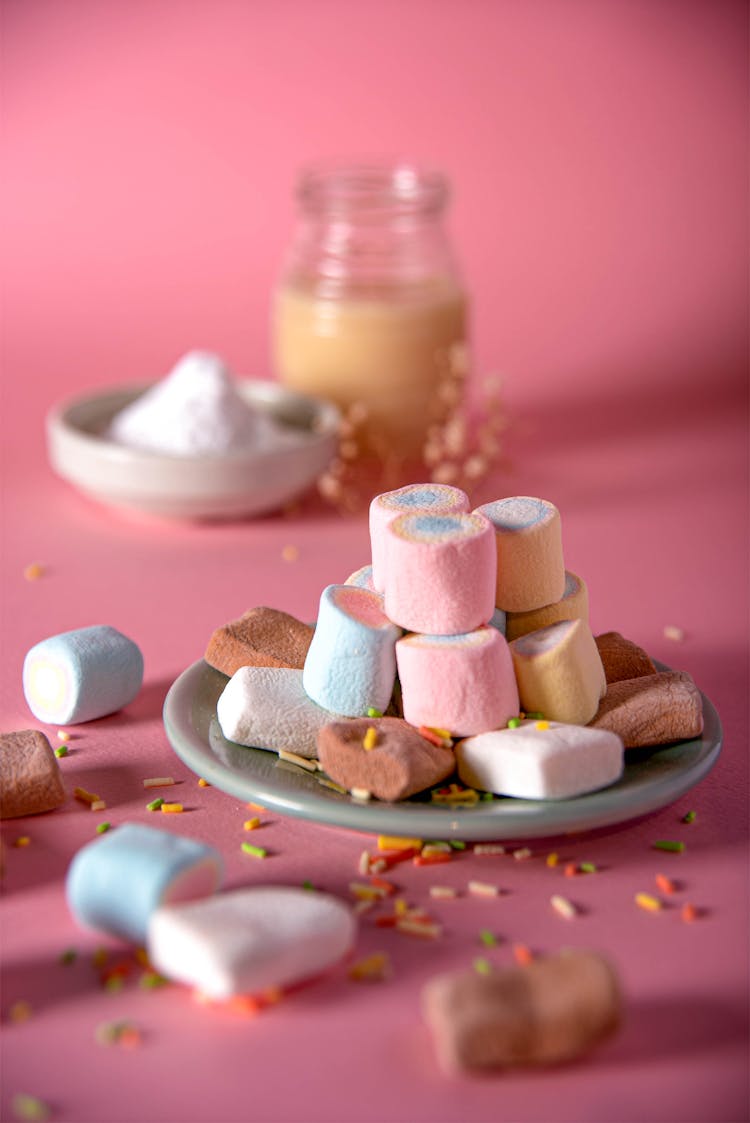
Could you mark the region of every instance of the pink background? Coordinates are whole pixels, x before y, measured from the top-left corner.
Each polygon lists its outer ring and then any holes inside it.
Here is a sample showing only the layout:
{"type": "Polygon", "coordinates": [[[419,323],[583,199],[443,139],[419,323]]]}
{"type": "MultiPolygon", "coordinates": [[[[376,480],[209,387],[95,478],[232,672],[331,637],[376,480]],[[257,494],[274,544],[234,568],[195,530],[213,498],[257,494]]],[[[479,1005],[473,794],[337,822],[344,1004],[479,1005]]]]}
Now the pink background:
{"type": "MultiPolygon", "coordinates": [[[[365,519],[342,519],[311,499],[298,515],[211,527],[164,524],[106,512],[52,476],[45,458],[43,417],[50,404],[74,392],[159,376],[189,347],[215,348],[241,373],[269,377],[269,295],[293,221],[292,186],[300,164],[327,155],[401,154],[445,168],[455,187],[449,227],[472,297],[476,371],[502,373],[510,424],[505,465],[478,500],[505,494],[544,494],[562,509],[567,565],[589,581],[594,631],[618,628],[666,663],[688,670],[721,713],[726,745],[710,777],[674,806],[614,830],[554,842],[572,860],[594,859],[603,872],[564,887],[587,911],[570,927],[550,913],[545,841],[530,864],[485,864],[467,855],[451,869],[457,885],[477,876],[505,883],[513,896],[500,906],[465,899],[439,909],[447,937],[435,946],[390,940],[394,979],[361,991],[339,974],[253,1023],[199,1010],[183,992],[105,994],[84,959],[101,940],[77,930],[64,905],[63,880],[70,856],[94,834],[91,815],[71,800],[59,813],[2,824],[9,868],[3,883],[3,1119],[14,1091],[35,1092],[67,1123],[227,1121],[484,1123],[488,1120],[738,1120],[747,1118],[747,684],[748,577],[747,490],[747,5],[738,2],[475,0],[87,3],[4,0],[2,16],[2,585],[0,723],[4,730],[33,725],[19,685],[23,654],[43,636],[94,622],[111,623],[136,639],[146,656],[145,690],[126,712],[83,727],[64,766],[66,782],[102,791],[111,823],[146,820],[141,778],[173,773],[192,811],[168,826],[217,844],[227,859],[229,882],[310,880],[345,896],[366,838],[272,815],[264,839],[275,859],[249,869],[237,846],[243,807],[216,789],[202,789],[169,749],[159,715],[165,692],[180,671],[201,656],[212,628],[255,604],[272,604],[310,620],[322,589],[368,561],[365,519]],[[449,1081],[440,1076],[419,1017],[419,987],[435,971],[470,964],[487,925],[503,935],[496,962],[508,962],[514,938],[545,952],[567,942],[607,949],[623,973],[629,1016],[621,1036],[589,1060],[562,1071],[449,1081]],[[654,918],[631,905],[660,869],[674,874],[705,914],[687,926],[673,908],[654,918]],[[140,1051],[102,1050],[92,1029],[106,1019],[130,1016],[145,1030],[140,1051]],[[649,846],[656,837],[684,837],[689,849],[669,863],[649,846]],[[28,1023],[8,1025],[8,1008],[22,998],[33,1005],[28,1023]],[[66,974],[56,957],[76,945],[83,960],[66,974]],[[45,564],[44,578],[30,584],[22,571],[33,560],[45,564]],[[685,629],[683,644],[664,639],[667,623],[685,629]],[[691,829],[679,821],[690,807],[699,814],[691,829]],[[287,545],[298,548],[298,563],[281,560],[287,545]]],[[[398,876],[409,901],[427,904],[431,876],[410,867],[398,876]]],[[[380,932],[363,922],[360,951],[382,947],[380,932]]]]}

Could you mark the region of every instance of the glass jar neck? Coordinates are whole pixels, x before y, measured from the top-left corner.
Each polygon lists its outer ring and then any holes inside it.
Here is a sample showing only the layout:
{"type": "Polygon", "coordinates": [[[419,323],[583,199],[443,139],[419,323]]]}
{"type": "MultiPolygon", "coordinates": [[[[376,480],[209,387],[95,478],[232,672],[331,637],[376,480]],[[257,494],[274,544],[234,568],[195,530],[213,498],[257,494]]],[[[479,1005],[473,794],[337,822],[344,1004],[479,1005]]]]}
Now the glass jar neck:
{"type": "Polygon", "coordinates": [[[358,223],[387,224],[398,221],[430,222],[439,219],[446,206],[448,195],[447,181],[439,172],[419,169],[406,163],[398,164],[363,163],[348,165],[343,164],[317,165],[306,169],[300,176],[296,199],[306,219],[358,223]]]}

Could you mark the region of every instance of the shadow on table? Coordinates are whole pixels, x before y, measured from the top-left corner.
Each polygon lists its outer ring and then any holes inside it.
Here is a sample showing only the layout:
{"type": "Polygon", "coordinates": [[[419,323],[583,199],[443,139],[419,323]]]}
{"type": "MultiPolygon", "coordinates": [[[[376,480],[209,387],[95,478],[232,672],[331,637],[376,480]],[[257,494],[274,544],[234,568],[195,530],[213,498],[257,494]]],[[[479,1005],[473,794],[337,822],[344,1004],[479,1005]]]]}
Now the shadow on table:
{"type": "Polygon", "coordinates": [[[689,1058],[691,1053],[713,1049],[718,1050],[748,1039],[748,1016],[741,997],[731,1002],[711,997],[685,995],[676,998],[646,999],[634,1002],[627,1007],[623,1026],[619,1033],[606,1048],[606,1058],[609,1063],[639,1065],[660,1062],[671,1057],[689,1058]]]}

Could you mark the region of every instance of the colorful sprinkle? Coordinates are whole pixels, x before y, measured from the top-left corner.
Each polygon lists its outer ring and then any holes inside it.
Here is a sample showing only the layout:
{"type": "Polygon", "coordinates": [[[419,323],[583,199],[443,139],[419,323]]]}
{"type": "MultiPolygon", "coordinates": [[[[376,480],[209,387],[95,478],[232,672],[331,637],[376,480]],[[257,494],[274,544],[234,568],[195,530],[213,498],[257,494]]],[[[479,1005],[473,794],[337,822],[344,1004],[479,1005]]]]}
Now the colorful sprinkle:
{"type": "Polygon", "coordinates": [[[554,868],[558,866],[559,857],[556,852],[552,852],[546,856],[546,865],[550,868],[554,868]]]}
{"type": "Polygon", "coordinates": [[[588,861],[579,863],[579,871],[586,874],[597,873],[597,866],[591,862],[588,861]]]}
{"type": "Polygon", "coordinates": [[[643,892],[638,892],[635,897],[635,903],[644,910],[653,912],[660,911],[662,907],[662,902],[656,897],[650,894],[643,892]]]}
{"type": "Polygon", "coordinates": [[[691,824],[695,821],[696,817],[696,812],[693,810],[689,810],[683,817],[681,821],[686,824],[691,824]]]}
{"type": "Polygon", "coordinates": [[[143,787],[148,788],[164,786],[171,786],[175,784],[174,778],[170,777],[154,777],[154,778],[143,779],[143,787]]]}
{"type": "Polygon", "coordinates": [[[421,848],[423,844],[423,840],[396,836],[379,835],[377,838],[377,848],[382,851],[389,850],[411,850],[421,848]]]}
{"type": "Polygon", "coordinates": [[[19,1000],[11,1005],[8,1014],[9,1021],[16,1025],[27,1021],[32,1015],[33,1011],[29,1002],[25,1000],[19,1000]]]}
{"type": "Polygon", "coordinates": [[[31,840],[29,836],[20,836],[16,838],[13,845],[18,848],[24,848],[30,845],[31,840]]]}
{"type": "Polygon", "coordinates": [[[677,885],[672,879],[663,874],[660,873],[655,876],[655,882],[660,891],[668,895],[674,894],[677,890],[677,885]]]}
{"type": "Polygon", "coordinates": [[[247,831],[258,829],[261,825],[261,821],[259,817],[253,817],[249,819],[244,821],[243,825],[243,829],[247,831]]]}
{"type": "Polygon", "coordinates": [[[54,749],[54,753],[57,758],[62,758],[68,755],[69,750],[66,745],[62,745],[54,749]]]}
{"type": "Polygon", "coordinates": [[[688,923],[695,921],[700,916],[699,911],[692,903],[686,902],[682,907],[680,914],[682,920],[688,923]]]}
{"type": "Polygon", "coordinates": [[[367,710],[366,716],[372,718],[380,718],[384,715],[382,711],[374,707],[369,707],[367,710]]]}
{"type": "Polygon", "coordinates": [[[499,888],[495,885],[479,881],[473,880],[468,883],[467,889],[470,895],[474,896],[491,897],[495,897],[499,896],[500,892],[499,888]]]}
{"type": "Polygon", "coordinates": [[[18,1093],[13,1096],[12,1105],[13,1113],[18,1120],[27,1120],[44,1121],[49,1119],[51,1115],[51,1109],[44,1101],[37,1097],[26,1093],[18,1093]]]}
{"type": "Polygon", "coordinates": [[[652,843],[652,848],[662,851],[670,852],[681,853],[685,850],[685,846],[684,842],[671,840],[658,840],[652,843]]]}
{"type": "Polygon", "coordinates": [[[454,899],[458,897],[458,892],[454,887],[436,885],[430,887],[429,892],[430,897],[437,899],[454,899]]]}
{"type": "Polygon", "coordinates": [[[498,855],[506,853],[505,846],[498,844],[475,844],[473,847],[473,853],[476,855],[498,855]]]}
{"type": "Polygon", "coordinates": [[[164,803],[163,798],[158,797],[146,805],[147,810],[152,811],[157,811],[161,808],[164,803]]]}
{"type": "Polygon", "coordinates": [[[366,731],[362,743],[363,748],[367,751],[370,751],[376,747],[378,743],[378,730],[373,726],[369,726],[366,731]]]}
{"type": "Polygon", "coordinates": [[[96,833],[101,834],[105,833],[111,829],[111,825],[109,822],[105,821],[98,824],[96,828],[96,833]]]}
{"type": "Polygon", "coordinates": [[[243,842],[241,845],[241,850],[245,853],[259,859],[264,859],[267,855],[267,849],[253,845],[247,842],[243,842]]]}
{"type": "Polygon", "coordinates": [[[483,957],[474,958],[473,965],[474,969],[478,974],[485,975],[489,975],[492,969],[489,961],[483,957]]]}
{"type": "Polygon", "coordinates": [[[533,853],[531,849],[527,847],[523,847],[515,850],[512,853],[513,858],[519,861],[528,859],[532,857],[533,853]]]}
{"type": "Polygon", "coordinates": [[[487,947],[493,947],[497,946],[498,940],[494,933],[490,930],[486,929],[482,929],[479,934],[479,939],[482,944],[487,947]]]}
{"type": "Polygon", "coordinates": [[[177,802],[172,803],[162,802],[160,809],[162,813],[166,813],[170,814],[183,812],[184,808],[182,804],[177,802]]]}
{"type": "Polygon", "coordinates": [[[578,911],[575,905],[568,899],[560,895],[553,895],[550,900],[551,905],[555,912],[562,917],[566,919],[573,919],[578,915],[578,911]]]}
{"type": "Polygon", "coordinates": [[[386,952],[375,952],[356,962],[349,968],[348,976],[351,980],[361,982],[381,982],[391,974],[391,962],[386,952]]]}
{"type": "Polygon", "coordinates": [[[318,770],[318,766],[317,761],[303,757],[298,754],[285,750],[279,750],[278,755],[279,760],[285,761],[305,770],[310,772],[314,772],[318,770]]]}
{"type": "Polygon", "coordinates": [[[282,548],[281,555],[283,561],[290,562],[296,561],[299,557],[299,548],[294,545],[287,545],[282,548]]]}
{"type": "Polygon", "coordinates": [[[685,636],[684,630],[678,626],[674,625],[665,625],[663,629],[663,637],[674,642],[681,642],[685,636]]]}
{"type": "Polygon", "coordinates": [[[507,725],[508,729],[515,729],[521,726],[522,722],[521,718],[517,717],[513,717],[508,720],[507,725]]]}
{"type": "Polygon", "coordinates": [[[537,720],[535,723],[535,728],[540,731],[545,731],[549,730],[550,726],[549,721],[543,720],[537,720]]]}
{"type": "Polygon", "coordinates": [[[33,581],[37,580],[45,574],[45,567],[40,563],[31,563],[24,568],[23,573],[24,578],[28,581],[33,581]]]}
{"type": "Polygon", "coordinates": [[[526,945],[522,943],[515,943],[512,947],[512,951],[515,961],[521,966],[525,966],[531,963],[534,957],[532,950],[526,945]]]}
{"type": "Polygon", "coordinates": [[[209,782],[202,777],[198,779],[198,786],[203,788],[211,786],[209,782]]]}
{"type": "Polygon", "coordinates": [[[71,735],[68,731],[60,728],[57,732],[57,738],[62,742],[67,742],[71,739],[71,735]]]}

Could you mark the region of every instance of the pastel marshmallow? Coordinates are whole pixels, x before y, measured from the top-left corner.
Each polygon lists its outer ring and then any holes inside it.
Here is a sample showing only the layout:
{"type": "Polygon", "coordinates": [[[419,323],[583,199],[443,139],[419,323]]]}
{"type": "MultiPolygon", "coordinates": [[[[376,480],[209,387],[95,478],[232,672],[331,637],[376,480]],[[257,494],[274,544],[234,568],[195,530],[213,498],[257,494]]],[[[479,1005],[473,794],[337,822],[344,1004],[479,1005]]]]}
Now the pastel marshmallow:
{"type": "Polygon", "coordinates": [[[146,939],[148,924],[153,913],[162,905],[209,896],[218,889],[222,876],[222,860],[217,852],[205,844],[158,829],[133,823],[125,823],[103,834],[77,852],[69,868],[66,881],[66,895],[70,910],[80,924],[141,945],[146,939]]]}
{"type": "Polygon", "coordinates": [[[622,990],[616,970],[606,958],[595,952],[578,949],[566,949],[558,954],[536,958],[525,966],[494,969],[485,974],[469,969],[432,978],[422,990],[422,1013],[431,1032],[438,1059],[448,1073],[558,1064],[576,1059],[613,1034],[622,1022],[622,990]]]}
{"type": "Polygon", "coordinates": [[[454,635],[409,634],[396,643],[396,654],[404,717],[412,725],[446,729],[454,736],[466,736],[503,726],[519,712],[519,698],[512,660],[507,642],[496,628],[486,626],[469,633],[454,635]]]}
{"type": "Polygon", "coordinates": [[[241,745],[274,751],[287,750],[307,758],[315,758],[317,733],[322,726],[340,716],[323,709],[310,699],[303,686],[303,673],[300,669],[246,666],[236,671],[217,700],[217,719],[223,735],[228,740],[241,745]]]}
{"type": "Polygon", "coordinates": [[[595,636],[595,641],[604,667],[606,682],[610,684],[620,681],[656,674],[657,667],[645,651],[641,647],[614,631],[595,636]]]}
{"type": "Polygon", "coordinates": [[[0,819],[12,818],[54,810],[65,802],[66,796],[58,761],[48,739],[41,731],[31,729],[0,734],[0,819]]]}
{"type": "Polygon", "coordinates": [[[318,735],[318,756],[321,764],[330,778],[349,790],[362,789],[381,800],[398,801],[438,784],[454,771],[455,760],[452,750],[428,740],[403,719],[392,717],[364,718],[332,723],[323,727],[318,735]],[[370,728],[375,730],[374,744],[367,740],[370,728]]]}
{"type": "Polygon", "coordinates": [[[427,512],[434,514],[468,513],[470,509],[469,499],[461,489],[449,485],[433,483],[422,483],[409,485],[377,496],[372,500],[369,510],[369,524],[371,544],[373,582],[375,589],[382,591],[386,588],[387,554],[385,529],[393,519],[404,513],[427,512]]]}
{"type": "Polygon", "coordinates": [[[703,729],[702,697],[689,673],[666,671],[610,683],[591,727],[600,730],[612,730],[621,737],[627,749],[645,747],[692,739],[699,736],[703,729]]]}
{"type": "Polygon", "coordinates": [[[581,620],[560,622],[518,638],[510,643],[522,711],[542,713],[545,719],[581,725],[587,724],[595,715],[606,690],[605,674],[595,641],[588,625],[581,620]]]}
{"type": "Polygon", "coordinates": [[[544,721],[526,721],[516,728],[496,730],[465,739],[454,746],[459,777],[468,786],[500,795],[533,800],[557,800],[568,799],[609,786],[619,780],[623,771],[623,742],[619,736],[589,727],[544,721]]]}
{"type": "Polygon", "coordinates": [[[144,666],[142,653],[135,643],[112,626],[96,625],[59,634],[44,640],[32,647],[25,657],[23,668],[23,691],[31,712],[41,721],[51,724],[73,724],[97,719],[119,710],[133,701],[141,689],[144,666]]]}
{"type": "Polygon", "coordinates": [[[557,508],[548,501],[534,497],[518,496],[497,500],[479,507],[478,511],[490,520],[495,530],[497,556],[496,591],[496,606],[512,613],[527,612],[559,601],[565,593],[565,571],[562,546],[561,521],[557,508]]]}
{"type": "Polygon", "coordinates": [[[525,634],[564,620],[580,619],[589,623],[589,601],[587,587],[583,579],[566,570],[564,592],[562,598],[554,603],[526,612],[508,612],[505,633],[509,642],[525,634]]]}
{"type": "Polygon", "coordinates": [[[273,608],[260,606],[251,609],[239,618],[224,625],[214,631],[208,643],[204,658],[209,665],[230,677],[243,665],[284,667],[302,669],[313,635],[313,628],[287,613],[273,608]]]}
{"type": "Polygon", "coordinates": [[[434,635],[468,633],[487,623],[494,614],[496,557],[493,528],[482,514],[455,513],[440,515],[416,513],[397,516],[386,528],[388,579],[384,596],[386,615],[405,630],[434,635]]]}
{"type": "Polygon", "coordinates": [[[344,584],[363,588],[372,592],[376,591],[373,578],[373,569],[372,565],[367,565],[360,568],[346,578],[344,584]]]}
{"type": "Polygon", "coordinates": [[[507,638],[507,614],[501,609],[495,608],[492,616],[489,621],[489,625],[497,629],[501,634],[507,638]]]}
{"type": "Polygon", "coordinates": [[[341,715],[353,717],[366,714],[370,707],[384,712],[389,705],[394,686],[396,670],[395,643],[402,632],[384,613],[382,597],[377,593],[351,585],[329,585],[321,595],[317,623],[303,670],[303,686],[309,697],[318,705],[341,715]]]}
{"type": "Polygon", "coordinates": [[[356,935],[356,922],[349,907],[329,894],[290,887],[263,886],[235,890],[193,903],[167,906],[157,910],[150,919],[146,944],[149,962],[167,978],[187,984],[213,1000],[225,1000],[239,994],[254,995],[270,989],[287,987],[306,981],[332,967],[353,948],[356,935]]]}

